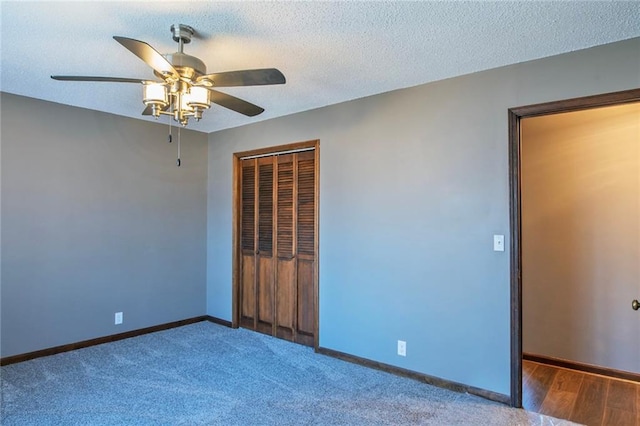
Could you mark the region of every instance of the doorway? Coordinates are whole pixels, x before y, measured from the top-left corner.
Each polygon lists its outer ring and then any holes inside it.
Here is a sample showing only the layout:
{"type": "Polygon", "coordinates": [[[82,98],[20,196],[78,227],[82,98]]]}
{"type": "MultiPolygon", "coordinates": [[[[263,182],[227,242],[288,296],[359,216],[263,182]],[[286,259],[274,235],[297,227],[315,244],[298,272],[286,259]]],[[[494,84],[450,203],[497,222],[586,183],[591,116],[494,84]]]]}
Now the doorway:
{"type": "Polygon", "coordinates": [[[522,177],[521,150],[521,120],[528,118],[566,112],[584,110],[606,106],[619,105],[640,101],[640,89],[581,98],[509,109],[510,171],[511,261],[511,398],[511,406],[522,407],[522,387],[523,383],[522,372],[523,367],[522,316],[522,194],[521,181],[522,177]]]}
{"type": "Polygon", "coordinates": [[[234,154],[233,269],[233,303],[232,326],[245,328],[308,346],[318,348],[318,205],[319,173],[319,141],[315,140],[234,154]]]}

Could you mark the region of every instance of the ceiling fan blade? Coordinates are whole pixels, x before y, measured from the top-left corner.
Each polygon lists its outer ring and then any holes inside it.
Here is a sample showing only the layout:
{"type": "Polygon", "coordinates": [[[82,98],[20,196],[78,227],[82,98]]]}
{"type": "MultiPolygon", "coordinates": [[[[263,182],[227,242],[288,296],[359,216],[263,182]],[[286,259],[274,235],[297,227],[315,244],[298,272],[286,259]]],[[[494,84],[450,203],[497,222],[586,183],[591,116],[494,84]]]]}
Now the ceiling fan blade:
{"type": "Polygon", "coordinates": [[[52,75],[51,78],[55,80],[62,81],[74,81],[97,82],[107,82],[130,83],[142,83],[147,80],[129,78],[109,77],[87,76],[72,76],[52,75]]]}
{"type": "Polygon", "coordinates": [[[152,47],[145,42],[125,37],[117,36],[112,37],[130,51],[141,59],[152,68],[159,73],[165,76],[170,76],[176,79],[180,78],[178,73],[169,61],[152,47]]]}
{"type": "Polygon", "coordinates": [[[201,76],[197,81],[201,81],[204,79],[212,81],[214,86],[221,87],[246,86],[284,84],[286,81],[285,76],[278,70],[274,68],[264,69],[244,70],[227,72],[215,73],[201,76]]]}
{"type": "Polygon", "coordinates": [[[251,117],[258,115],[264,111],[264,109],[258,106],[238,98],[232,96],[209,88],[210,94],[210,100],[214,103],[234,111],[245,115],[251,117]]]}

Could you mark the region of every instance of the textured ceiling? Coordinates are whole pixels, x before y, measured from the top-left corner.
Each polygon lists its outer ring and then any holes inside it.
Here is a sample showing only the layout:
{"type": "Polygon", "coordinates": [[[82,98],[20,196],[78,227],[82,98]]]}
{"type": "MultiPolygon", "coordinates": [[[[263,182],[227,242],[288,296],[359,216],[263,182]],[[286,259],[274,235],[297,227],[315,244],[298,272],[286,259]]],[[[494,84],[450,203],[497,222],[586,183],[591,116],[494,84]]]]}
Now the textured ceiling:
{"type": "Polygon", "coordinates": [[[640,2],[528,2],[216,2],[192,1],[170,2],[35,2],[1,1],[1,91],[153,121],[153,117],[142,117],[141,86],[136,84],[57,82],[48,77],[53,74],[113,76],[153,79],[152,71],[140,60],[115,41],[111,36],[118,35],[146,41],[163,54],[177,50],[169,29],[174,22],[190,25],[197,31],[197,38],[185,47],[185,52],[203,59],[209,72],[272,67],[280,69],[288,79],[285,85],[220,89],[266,108],[263,114],[250,118],[216,106],[207,111],[201,123],[190,123],[189,128],[209,132],[455,76],[640,36],[640,2]]]}

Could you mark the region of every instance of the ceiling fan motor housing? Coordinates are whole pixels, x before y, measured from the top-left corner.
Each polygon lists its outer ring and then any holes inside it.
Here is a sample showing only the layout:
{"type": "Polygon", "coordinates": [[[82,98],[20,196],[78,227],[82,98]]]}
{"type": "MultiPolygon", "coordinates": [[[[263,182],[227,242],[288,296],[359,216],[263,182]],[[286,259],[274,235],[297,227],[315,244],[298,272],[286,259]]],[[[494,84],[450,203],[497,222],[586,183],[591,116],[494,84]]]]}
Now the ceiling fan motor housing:
{"type": "MultiPolygon", "coordinates": [[[[163,55],[171,64],[180,75],[182,77],[192,80],[201,75],[206,75],[206,67],[203,61],[202,61],[196,57],[179,52],[163,55]]],[[[162,76],[157,73],[155,74],[162,78],[162,76]]]]}

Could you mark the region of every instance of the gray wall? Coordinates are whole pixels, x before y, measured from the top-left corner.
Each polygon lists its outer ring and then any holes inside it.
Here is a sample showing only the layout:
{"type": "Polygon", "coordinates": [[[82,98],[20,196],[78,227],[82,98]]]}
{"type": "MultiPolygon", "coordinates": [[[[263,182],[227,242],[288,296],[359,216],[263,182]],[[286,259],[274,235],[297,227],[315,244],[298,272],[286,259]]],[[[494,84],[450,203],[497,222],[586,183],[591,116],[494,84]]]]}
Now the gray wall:
{"type": "Polygon", "coordinates": [[[201,315],[205,314],[206,272],[206,214],[207,134],[182,131],[183,168],[175,167],[175,144],[167,145],[167,126],[2,93],[1,129],[2,151],[1,327],[2,339],[1,357],[9,356],[201,315]],[[124,324],[113,325],[116,311],[124,311],[124,324]]]}
{"type": "Polygon", "coordinates": [[[631,40],[401,90],[211,134],[209,138],[207,289],[207,314],[231,320],[232,176],[232,152],[320,138],[320,346],[508,395],[510,382],[510,329],[509,252],[492,252],[493,234],[509,234],[507,108],[517,106],[640,87],[640,39],[631,40]],[[396,356],[397,339],[407,340],[407,358],[396,356]]]}
{"type": "Polygon", "coordinates": [[[522,121],[522,242],[523,306],[523,347],[525,352],[559,358],[640,373],[640,313],[631,310],[631,301],[640,295],[640,103],[531,118],[522,121]]]}

